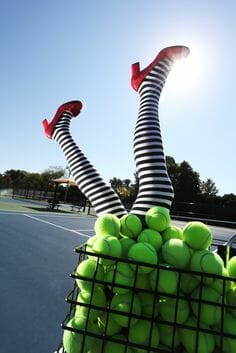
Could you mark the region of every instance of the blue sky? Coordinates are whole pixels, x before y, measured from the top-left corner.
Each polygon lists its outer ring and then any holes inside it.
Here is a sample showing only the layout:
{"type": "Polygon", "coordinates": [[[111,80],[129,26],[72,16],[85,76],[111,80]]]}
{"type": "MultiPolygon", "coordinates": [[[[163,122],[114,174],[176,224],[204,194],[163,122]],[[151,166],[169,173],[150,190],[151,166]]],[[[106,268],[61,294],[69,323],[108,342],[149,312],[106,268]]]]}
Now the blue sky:
{"type": "Polygon", "coordinates": [[[51,166],[66,166],[66,160],[58,145],[44,136],[41,121],[46,117],[51,119],[60,103],[79,98],[85,105],[79,117],[73,120],[72,133],[80,147],[105,180],[116,177],[133,179],[135,167],[132,151],[133,132],[137,115],[138,101],[137,93],[130,87],[130,68],[132,63],[140,61],[142,67],[148,65],[160,50],[166,46],[180,44],[189,46],[194,60],[190,71],[182,69],[182,74],[174,78],[171,74],[163,92],[159,111],[165,154],[173,156],[177,162],[188,161],[195,171],[199,172],[201,180],[212,178],[219,190],[219,194],[236,193],[235,135],[236,127],[236,76],[235,63],[236,43],[235,39],[236,27],[235,15],[236,7],[234,1],[201,0],[197,1],[166,0],[162,2],[154,0],[124,0],[116,1],[66,0],[16,1],[10,0],[1,5],[0,22],[1,59],[0,74],[2,86],[1,93],[1,155],[0,174],[9,169],[23,169],[29,172],[41,172],[51,166]]]}

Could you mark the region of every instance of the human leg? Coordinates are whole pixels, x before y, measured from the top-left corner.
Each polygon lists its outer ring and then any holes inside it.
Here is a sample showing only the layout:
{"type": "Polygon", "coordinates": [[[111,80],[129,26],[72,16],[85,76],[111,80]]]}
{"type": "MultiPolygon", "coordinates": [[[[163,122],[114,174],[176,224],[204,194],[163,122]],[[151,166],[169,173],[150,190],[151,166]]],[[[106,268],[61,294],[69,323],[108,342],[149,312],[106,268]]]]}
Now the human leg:
{"type": "Polygon", "coordinates": [[[132,64],[132,73],[131,84],[134,90],[138,92],[140,101],[137,123],[136,122],[133,147],[136,166],[139,182],[139,191],[135,202],[131,210],[132,213],[142,216],[153,206],[161,206],[170,209],[174,196],[174,190],[167,172],[167,168],[165,158],[158,113],[159,103],[159,99],[164,85],[168,75],[175,61],[180,58],[188,55],[189,49],[182,46],[176,46],[163,49],[149,66],[140,72],[139,67],[139,63],[132,64]]]}
{"type": "Polygon", "coordinates": [[[72,175],[77,185],[84,195],[88,198],[95,210],[98,216],[104,213],[111,213],[116,215],[119,217],[127,213],[119,198],[113,189],[108,185],[104,181],[96,170],[77,145],[73,139],[70,132],[70,127],[71,119],[79,114],[82,107],[81,101],[72,101],[64,104],[60,107],[49,125],[46,119],[43,122],[46,136],[56,141],[64,152],[69,167],[72,175]]]}

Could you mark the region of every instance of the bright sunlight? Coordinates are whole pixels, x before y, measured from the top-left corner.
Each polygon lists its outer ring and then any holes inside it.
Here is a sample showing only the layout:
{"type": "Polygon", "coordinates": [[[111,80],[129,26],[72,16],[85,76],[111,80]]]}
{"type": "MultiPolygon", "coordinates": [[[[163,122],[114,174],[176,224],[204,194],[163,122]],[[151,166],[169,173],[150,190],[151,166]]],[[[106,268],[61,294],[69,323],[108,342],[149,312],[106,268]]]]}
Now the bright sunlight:
{"type": "Polygon", "coordinates": [[[195,50],[190,47],[190,53],[188,57],[176,62],[170,73],[168,78],[166,84],[168,91],[171,90],[176,92],[180,91],[186,91],[191,90],[197,86],[198,86],[203,76],[203,67],[201,57],[199,51],[195,50]]]}

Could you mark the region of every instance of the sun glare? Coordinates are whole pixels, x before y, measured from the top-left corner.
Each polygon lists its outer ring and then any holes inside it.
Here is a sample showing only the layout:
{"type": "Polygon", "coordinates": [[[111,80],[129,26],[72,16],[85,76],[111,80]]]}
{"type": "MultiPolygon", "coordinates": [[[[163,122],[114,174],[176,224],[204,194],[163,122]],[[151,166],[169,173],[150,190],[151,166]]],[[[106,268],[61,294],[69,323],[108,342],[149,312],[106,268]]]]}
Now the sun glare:
{"type": "Polygon", "coordinates": [[[198,85],[202,77],[202,72],[201,61],[200,56],[198,52],[190,48],[190,53],[188,57],[184,59],[177,61],[171,71],[167,80],[166,85],[168,88],[168,90],[178,91],[186,91],[191,90],[198,85]]]}

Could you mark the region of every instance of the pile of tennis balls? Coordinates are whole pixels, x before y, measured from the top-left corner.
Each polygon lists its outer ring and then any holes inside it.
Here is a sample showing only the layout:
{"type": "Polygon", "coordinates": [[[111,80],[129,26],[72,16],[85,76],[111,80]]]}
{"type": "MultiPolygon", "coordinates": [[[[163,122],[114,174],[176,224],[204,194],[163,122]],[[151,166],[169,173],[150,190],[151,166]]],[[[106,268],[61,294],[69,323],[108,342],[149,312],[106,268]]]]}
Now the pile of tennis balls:
{"type": "Polygon", "coordinates": [[[128,214],[119,219],[113,214],[103,214],[95,221],[95,235],[88,240],[86,246],[88,257],[79,263],[75,271],[76,283],[79,289],[73,316],[68,322],[63,337],[63,345],[66,353],[136,353],[157,352],[159,348],[165,351],[192,353],[206,353],[219,352],[219,346],[224,353],[236,353],[236,257],[232,257],[226,267],[221,257],[216,252],[209,250],[212,242],[212,234],[210,228],[204,223],[197,221],[190,222],[182,229],[171,224],[170,212],[164,207],[153,207],[145,214],[145,227],[136,215],[128,214]],[[230,337],[214,334],[214,331],[234,335],[230,337]],[[231,305],[224,308],[223,304],[231,305]],[[196,339],[198,348],[196,351],[196,339]]]}

